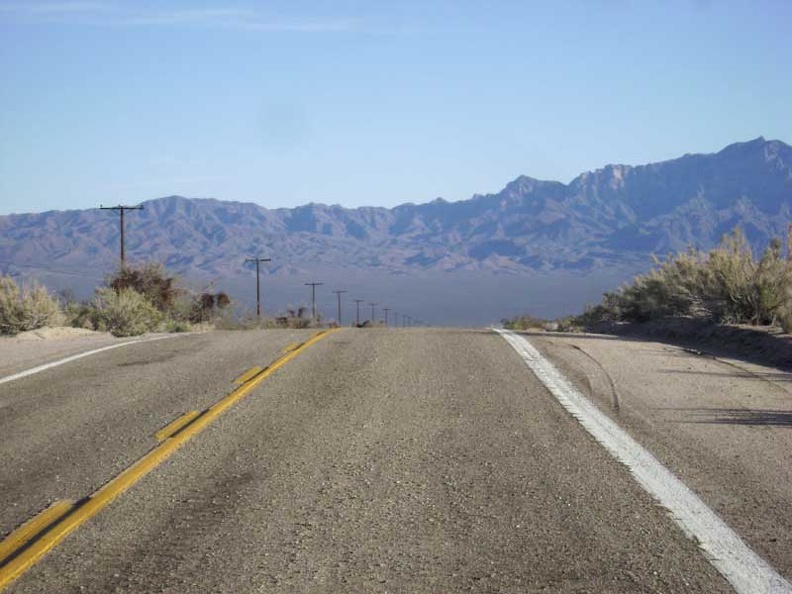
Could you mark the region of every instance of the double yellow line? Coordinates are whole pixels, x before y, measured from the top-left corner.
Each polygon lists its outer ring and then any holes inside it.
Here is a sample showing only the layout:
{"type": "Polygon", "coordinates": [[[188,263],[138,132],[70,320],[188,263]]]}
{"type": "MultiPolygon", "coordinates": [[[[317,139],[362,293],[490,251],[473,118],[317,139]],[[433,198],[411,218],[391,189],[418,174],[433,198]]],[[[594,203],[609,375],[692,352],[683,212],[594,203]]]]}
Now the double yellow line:
{"type": "Polygon", "coordinates": [[[192,411],[174,420],[156,434],[159,445],[88,497],[77,503],[67,500],[57,502],[20,527],[0,543],[0,592],[33,565],[71,533],[164,461],[174,452],[213,422],[218,417],[244,397],[270,375],[283,366],[305,349],[327,336],[333,330],[327,330],[318,333],[305,342],[294,346],[266,368],[253,368],[235,380],[238,388],[202,412],[192,411]]]}

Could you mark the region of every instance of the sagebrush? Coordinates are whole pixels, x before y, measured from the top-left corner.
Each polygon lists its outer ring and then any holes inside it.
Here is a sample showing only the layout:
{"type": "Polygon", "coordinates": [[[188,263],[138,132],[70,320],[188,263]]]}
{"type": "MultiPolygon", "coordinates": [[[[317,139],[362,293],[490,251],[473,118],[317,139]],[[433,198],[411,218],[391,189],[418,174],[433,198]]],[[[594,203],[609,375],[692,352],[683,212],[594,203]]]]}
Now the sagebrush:
{"type": "Polygon", "coordinates": [[[79,302],[64,292],[62,308],[56,298],[43,287],[35,284],[22,288],[9,276],[0,276],[0,334],[14,334],[47,326],[67,325],[112,333],[117,336],[130,336],[152,331],[178,332],[191,330],[196,327],[205,328],[230,310],[231,301],[226,293],[196,292],[178,286],[177,279],[168,275],[163,265],[156,263],[146,263],[137,267],[125,266],[106,278],[105,286],[97,288],[93,299],[79,302]]]}
{"type": "Polygon", "coordinates": [[[586,325],[613,321],[642,322],[667,316],[681,316],[707,319],[717,323],[765,325],[778,324],[787,332],[792,331],[792,230],[787,234],[786,249],[781,239],[775,237],[758,258],[739,229],[735,229],[731,234],[724,237],[718,247],[708,252],[693,250],[681,254],[671,255],[664,261],[655,260],[656,268],[647,274],[636,277],[631,283],[604,295],[601,303],[587,309],[577,322],[586,325]]]}
{"type": "Polygon", "coordinates": [[[0,334],[15,334],[25,331],[33,330],[46,326],[58,325],[64,323],[65,319],[57,301],[44,287],[36,284],[21,288],[12,277],[6,276],[0,276],[0,334]]]}
{"type": "Polygon", "coordinates": [[[163,320],[163,315],[150,301],[146,296],[132,289],[126,289],[116,290],[108,287],[98,289],[92,303],[95,312],[96,330],[109,332],[116,336],[122,337],[139,335],[156,329],[163,320]]]}

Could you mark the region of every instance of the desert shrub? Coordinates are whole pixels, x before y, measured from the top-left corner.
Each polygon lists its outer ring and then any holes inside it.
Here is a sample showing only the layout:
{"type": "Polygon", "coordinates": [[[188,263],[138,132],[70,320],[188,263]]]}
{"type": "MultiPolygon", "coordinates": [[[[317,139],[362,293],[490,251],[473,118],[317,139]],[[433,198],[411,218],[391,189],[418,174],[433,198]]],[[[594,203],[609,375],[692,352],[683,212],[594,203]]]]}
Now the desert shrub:
{"type": "Polygon", "coordinates": [[[280,313],[274,320],[276,327],[292,328],[297,329],[303,329],[313,327],[321,327],[323,321],[321,313],[317,311],[317,316],[316,320],[312,320],[308,313],[308,308],[304,306],[295,307],[290,305],[286,310],[280,313]]]}
{"type": "Polygon", "coordinates": [[[173,333],[189,332],[195,329],[193,325],[187,321],[170,318],[170,319],[165,320],[162,329],[164,332],[173,333]]]}
{"type": "Polygon", "coordinates": [[[94,309],[95,329],[109,332],[118,337],[139,335],[146,332],[155,330],[163,319],[163,314],[143,295],[132,289],[124,289],[117,291],[111,288],[99,288],[91,304],[94,309]]]}
{"type": "Polygon", "coordinates": [[[190,310],[187,316],[188,320],[193,323],[201,323],[210,321],[228,309],[231,303],[230,299],[226,293],[222,292],[216,294],[205,292],[194,296],[191,301],[190,310]]]}
{"type": "Polygon", "coordinates": [[[615,293],[607,294],[602,304],[605,312],[611,310],[613,318],[628,321],[642,322],[659,317],[674,316],[711,317],[710,297],[712,281],[712,274],[706,265],[706,256],[702,253],[691,250],[683,254],[669,256],[667,260],[662,262],[655,258],[654,262],[657,267],[648,274],[636,277],[631,285],[625,286],[615,293]]]}
{"type": "MultiPolygon", "coordinates": [[[[757,308],[754,323],[767,324],[775,323],[783,312],[789,308],[792,286],[792,260],[784,257],[780,240],[776,238],[771,243],[763,254],[759,262],[756,275],[757,308]]],[[[787,240],[792,239],[792,232],[787,240]]]]}
{"type": "Polygon", "coordinates": [[[64,313],[69,325],[76,328],[92,329],[98,329],[99,323],[98,312],[92,300],[79,302],[75,301],[68,302],[64,307],[64,313]]]}
{"type": "Polygon", "coordinates": [[[164,265],[154,262],[149,262],[136,267],[124,266],[106,280],[106,285],[118,292],[130,289],[146,297],[155,308],[162,312],[168,311],[174,304],[175,300],[185,292],[176,286],[176,278],[167,276],[164,265]]]}
{"type": "Polygon", "coordinates": [[[547,324],[547,321],[526,313],[525,315],[517,316],[513,318],[500,320],[504,328],[512,330],[523,330],[544,328],[547,324]]]}
{"type": "Polygon", "coordinates": [[[784,306],[779,311],[776,320],[777,325],[786,333],[792,333],[792,298],[788,298],[784,306]]]}
{"type": "Polygon", "coordinates": [[[579,321],[575,316],[565,316],[560,318],[556,321],[557,325],[555,331],[567,333],[578,332],[582,332],[584,328],[579,321]]]}
{"type": "Polygon", "coordinates": [[[792,328],[792,254],[792,230],[787,236],[787,255],[785,257],[781,240],[774,238],[758,260],[740,230],[736,229],[730,234],[724,237],[717,248],[707,253],[691,250],[683,254],[671,255],[664,261],[654,260],[656,268],[646,275],[637,276],[633,282],[605,295],[600,304],[589,308],[577,320],[584,325],[615,321],[642,322],[666,316],[680,316],[702,318],[725,323],[746,323],[760,325],[779,323],[786,328],[792,328]]]}
{"type": "Polygon", "coordinates": [[[197,293],[178,286],[176,278],[168,275],[163,265],[159,263],[151,262],[134,267],[128,265],[120,269],[106,280],[106,286],[118,293],[131,290],[141,295],[158,311],[162,314],[161,319],[165,330],[178,332],[191,330],[193,324],[204,324],[215,321],[218,316],[230,309],[231,300],[225,292],[214,293],[206,292],[197,293]]]}
{"type": "Polygon", "coordinates": [[[35,284],[25,288],[20,288],[12,277],[2,276],[0,280],[0,334],[14,334],[43,327],[49,325],[61,325],[65,320],[57,300],[43,287],[35,284]]]}

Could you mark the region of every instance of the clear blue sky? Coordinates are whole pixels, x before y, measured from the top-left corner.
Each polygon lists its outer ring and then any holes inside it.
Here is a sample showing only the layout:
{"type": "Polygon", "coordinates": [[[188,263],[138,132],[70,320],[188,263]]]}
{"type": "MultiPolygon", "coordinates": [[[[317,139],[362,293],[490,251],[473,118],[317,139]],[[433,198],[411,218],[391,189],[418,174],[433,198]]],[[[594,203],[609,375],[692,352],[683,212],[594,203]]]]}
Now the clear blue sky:
{"type": "Polygon", "coordinates": [[[792,143],[792,3],[787,0],[688,0],[472,1],[408,0],[390,3],[367,0],[164,2],[0,0],[0,214],[127,204],[172,194],[254,202],[269,207],[294,206],[312,201],[353,206],[464,199],[475,193],[495,192],[520,174],[568,182],[579,173],[613,162],[637,164],[677,157],[687,152],[713,152],[730,143],[760,136],[792,143]]]}

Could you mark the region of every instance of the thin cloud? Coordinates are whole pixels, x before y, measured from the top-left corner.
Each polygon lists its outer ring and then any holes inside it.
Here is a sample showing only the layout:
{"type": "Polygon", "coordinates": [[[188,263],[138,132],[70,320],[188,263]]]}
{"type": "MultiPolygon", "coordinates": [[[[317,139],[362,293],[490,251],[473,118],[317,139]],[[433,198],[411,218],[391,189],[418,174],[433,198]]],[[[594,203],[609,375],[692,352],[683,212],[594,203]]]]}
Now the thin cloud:
{"type": "Polygon", "coordinates": [[[255,22],[240,24],[240,28],[253,31],[283,31],[306,32],[337,31],[341,32],[355,30],[359,29],[358,22],[351,19],[329,19],[325,20],[298,22],[255,22]]]}
{"type": "Polygon", "coordinates": [[[41,18],[62,16],[87,14],[106,13],[112,10],[112,6],[104,2],[90,1],[76,1],[72,2],[64,1],[66,2],[26,3],[6,3],[0,4],[0,13],[9,17],[25,18],[26,17],[36,17],[41,18]]]}
{"type": "Polygon", "coordinates": [[[7,22],[16,22],[24,24],[48,24],[81,25],[112,27],[192,27],[277,32],[294,32],[351,31],[358,27],[357,20],[340,18],[311,18],[287,20],[275,20],[258,11],[244,8],[211,8],[176,10],[147,9],[143,10],[128,9],[104,2],[93,2],[66,1],[62,2],[0,4],[0,19],[7,22]]]}
{"type": "Polygon", "coordinates": [[[176,176],[163,178],[138,180],[106,188],[105,193],[109,193],[152,188],[167,188],[172,189],[162,191],[170,191],[176,186],[189,186],[224,181],[225,177],[216,175],[197,175],[195,176],[176,176]]]}
{"type": "Polygon", "coordinates": [[[75,14],[98,11],[106,11],[110,8],[107,4],[100,2],[61,2],[59,3],[50,3],[23,5],[17,7],[17,10],[26,9],[29,13],[42,15],[51,14],[75,14]]]}

